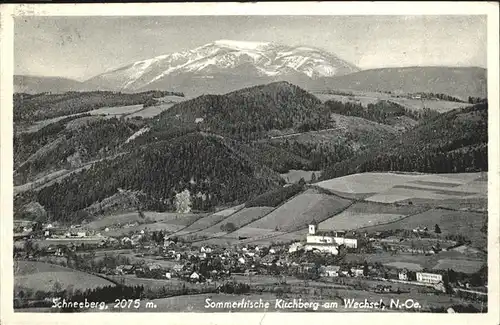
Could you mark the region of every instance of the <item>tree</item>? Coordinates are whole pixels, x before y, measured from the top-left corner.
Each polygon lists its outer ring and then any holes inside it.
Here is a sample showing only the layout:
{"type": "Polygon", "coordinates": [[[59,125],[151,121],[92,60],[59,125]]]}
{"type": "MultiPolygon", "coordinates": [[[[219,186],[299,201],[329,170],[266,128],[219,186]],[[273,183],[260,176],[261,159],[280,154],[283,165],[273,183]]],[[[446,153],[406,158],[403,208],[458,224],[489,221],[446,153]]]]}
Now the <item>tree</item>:
{"type": "Polygon", "coordinates": [[[43,230],[43,226],[41,222],[37,222],[33,225],[32,230],[32,231],[36,233],[37,232],[39,232],[43,230]]]}
{"type": "Polygon", "coordinates": [[[441,230],[438,224],[436,224],[435,227],[435,233],[437,234],[441,234],[441,230]]]}
{"type": "Polygon", "coordinates": [[[176,194],[175,198],[175,202],[176,210],[179,213],[187,213],[191,212],[191,195],[189,191],[190,190],[185,189],[183,192],[176,194]]]}
{"type": "Polygon", "coordinates": [[[57,280],[53,285],[53,292],[57,293],[61,291],[62,290],[62,286],[57,280]]]}
{"type": "Polygon", "coordinates": [[[222,231],[229,232],[234,232],[236,230],[236,226],[232,223],[228,223],[221,225],[221,227],[220,227],[222,231]]]}

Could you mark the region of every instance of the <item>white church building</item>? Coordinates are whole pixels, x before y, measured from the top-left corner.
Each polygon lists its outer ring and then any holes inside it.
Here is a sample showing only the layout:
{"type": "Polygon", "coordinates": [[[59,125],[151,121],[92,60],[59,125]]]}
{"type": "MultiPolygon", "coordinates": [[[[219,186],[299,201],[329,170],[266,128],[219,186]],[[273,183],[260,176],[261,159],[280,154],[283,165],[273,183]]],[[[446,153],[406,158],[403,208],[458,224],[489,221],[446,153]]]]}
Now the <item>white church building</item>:
{"type": "Polygon", "coordinates": [[[290,246],[290,252],[295,251],[302,247],[307,251],[314,250],[331,253],[331,254],[336,255],[338,254],[338,247],[343,244],[345,247],[354,248],[358,248],[358,243],[357,239],[353,238],[345,238],[345,232],[337,231],[319,231],[317,224],[310,224],[308,233],[306,239],[306,243],[303,245],[299,243],[295,243],[290,246]]]}

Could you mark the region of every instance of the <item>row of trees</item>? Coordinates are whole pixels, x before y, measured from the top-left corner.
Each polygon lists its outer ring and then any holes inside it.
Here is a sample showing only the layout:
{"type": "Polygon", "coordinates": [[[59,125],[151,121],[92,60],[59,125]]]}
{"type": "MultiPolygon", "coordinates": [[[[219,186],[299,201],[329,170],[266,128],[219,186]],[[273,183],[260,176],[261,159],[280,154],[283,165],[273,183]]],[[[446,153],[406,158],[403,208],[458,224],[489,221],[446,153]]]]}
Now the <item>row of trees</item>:
{"type": "Polygon", "coordinates": [[[487,103],[487,98],[479,97],[473,97],[469,96],[468,99],[468,103],[472,104],[487,103]]]}

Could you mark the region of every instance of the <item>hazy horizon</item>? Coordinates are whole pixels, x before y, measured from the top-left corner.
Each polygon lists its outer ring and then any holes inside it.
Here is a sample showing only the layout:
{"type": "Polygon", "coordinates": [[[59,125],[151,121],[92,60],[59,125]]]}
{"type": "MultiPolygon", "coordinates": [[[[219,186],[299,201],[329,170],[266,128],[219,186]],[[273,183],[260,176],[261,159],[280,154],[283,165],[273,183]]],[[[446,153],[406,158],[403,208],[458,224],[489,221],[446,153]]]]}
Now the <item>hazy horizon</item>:
{"type": "Polygon", "coordinates": [[[487,68],[486,16],[184,16],[172,16],[154,17],[137,17],[15,17],[14,59],[16,75],[60,77],[83,81],[101,73],[138,61],[162,55],[188,50],[222,39],[271,42],[292,46],[304,45],[325,50],[357,66],[363,70],[379,68],[436,66],[487,68]]]}

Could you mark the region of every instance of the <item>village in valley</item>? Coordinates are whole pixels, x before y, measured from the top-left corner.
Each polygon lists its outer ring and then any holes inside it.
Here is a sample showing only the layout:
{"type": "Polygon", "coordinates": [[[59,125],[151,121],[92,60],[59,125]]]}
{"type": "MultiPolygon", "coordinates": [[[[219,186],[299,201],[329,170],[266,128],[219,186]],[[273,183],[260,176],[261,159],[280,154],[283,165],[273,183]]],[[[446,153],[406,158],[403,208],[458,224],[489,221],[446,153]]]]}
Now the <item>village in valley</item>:
{"type": "MultiPolygon", "coordinates": [[[[454,313],[454,308],[486,308],[487,296],[487,272],[481,261],[485,255],[480,250],[469,247],[465,239],[442,236],[439,224],[430,229],[426,226],[404,229],[379,231],[347,230],[322,230],[317,222],[310,223],[307,229],[287,242],[270,240],[266,243],[249,241],[242,237],[230,244],[210,243],[210,239],[196,239],[181,231],[190,225],[182,226],[176,231],[154,230],[158,222],[144,217],[144,212],[138,211],[121,215],[136,221],[95,227],[92,223],[66,226],[59,223],[43,223],[16,221],[14,232],[14,257],[19,267],[28,268],[33,264],[60,265],[62,270],[70,267],[114,285],[119,285],[139,288],[136,297],[148,299],[205,294],[255,296],[271,294],[282,298],[298,292],[300,297],[331,297],[347,309],[353,292],[360,297],[369,298],[376,294],[388,302],[395,296],[410,299],[435,297],[436,303],[428,303],[423,311],[441,310],[454,313]],[[452,258],[459,252],[473,256],[472,261],[459,261],[469,265],[454,267],[452,258]],[[450,263],[441,267],[420,267],[447,256],[450,263]],[[417,265],[412,260],[421,261],[417,265]]],[[[188,208],[182,207],[178,213],[164,213],[176,220],[183,217],[183,212],[192,217],[188,208]]],[[[64,290],[64,284],[54,280],[44,291],[64,290]]],[[[50,305],[50,298],[40,301],[34,300],[29,307],[45,307],[50,305]]],[[[83,297],[91,293],[82,289],[79,293],[83,297]]],[[[208,216],[193,218],[192,224],[208,216]]],[[[16,299],[17,304],[27,303],[22,299],[16,299]]],[[[40,288],[39,297],[45,289],[40,288]]]]}

